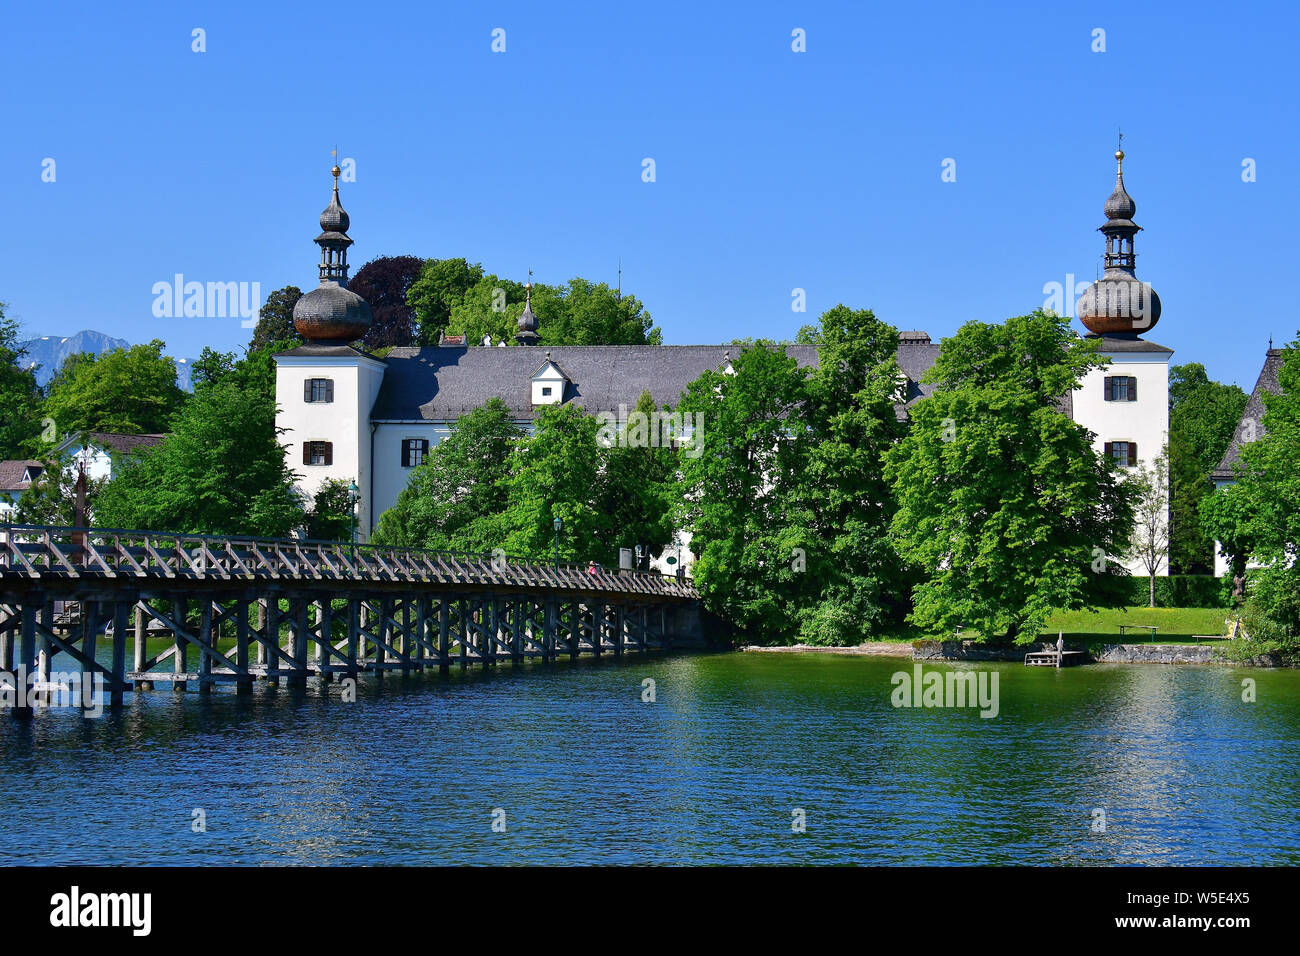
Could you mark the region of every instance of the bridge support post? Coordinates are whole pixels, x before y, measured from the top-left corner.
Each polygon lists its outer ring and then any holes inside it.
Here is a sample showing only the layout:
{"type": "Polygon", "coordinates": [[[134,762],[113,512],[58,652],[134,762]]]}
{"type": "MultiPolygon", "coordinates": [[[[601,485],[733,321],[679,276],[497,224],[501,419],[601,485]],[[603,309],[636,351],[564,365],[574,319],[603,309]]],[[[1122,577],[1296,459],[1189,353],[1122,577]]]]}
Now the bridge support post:
{"type": "Polygon", "coordinates": [[[545,604],[543,630],[543,662],[550,663],[555,660],[558,617],[558,602],[554,597],[546,598],[545,604]]]}
{"type": "Polygon", "coordinates": [[[402,676],[406,676],[411,670],[411,658],[413,653],[411,635],[411,597],[402,597],[402,618],[399,625],[402,630],[402,643],[398,644],[394,640],[394,645],[402,654],[402,676]]]}
{"type": "MultiPolygon", "coordinates": [[[[88,661],[96,661],[98,630],[104,605],[97,601],[84,601],[80,603],[82,608],[81,635],[82,654],[88,661]],[[87,618],[87,609],[90,613],[87,618]]],[[[82,680],[90,683],[93,689],[93,671],[83,671],[82,680]]],[[[87,701],[86,691],[82,687],[82,703],[84,708],[87,701]]]]}
{"type": "Polygon", "coordinates": [[[626,610],[623,604],[614,605],[612,618],[614,634],[613,639],[615,656],[620,658],[623,654],[625,647],[626,610]]]}
{"type": "Polygon", "coordinates": [[[449,654],[449,631],[450,601],[445,597],[440,597],[439,602],[439,623],[438,656],[440,674],[448,674],[450,665],[449,654]]]}
{"type": "Polygon", "coordinates": [[[214,628],[212,618],[212,602],[210,598],[204,598],[200,612],[199,637],[200,644],[199,653],[199,672],[198,689],[201,694],[210,693],[212,682],[211,676],[212,668],[212,657],[204,651],[210,649],[214,651],[217,647],[217,639],[219,632],[219,625],[214,628]]]}
{"type": "Polygon", "coordinates": [[[347,639],[347,651],[348,677],[354,681],[358,678],[360,655],[360,617],[361,611],[360,602],[354,598],[349,598],[348,602],[347,639]]]}
{"type": "Polygon", "coordinates": [[[523,600],[517,599],[509,603],[510,607],[511,635],[511,656],[512,664],[520,664],[524,658],[523,653],[525,638],[529,625],[523,610],[527,604],[523,600]]]}
{"type": "Polygon", "coordinates": [[[13,641],[12,630],[18,620],[17,615],[11,615],[9,611],[0,609],[0,671],[12,674],[13,670],[14,645],[13,641]]]}
{"type": "Polygon", "coordinates": [[[487,609],[487,624],[486,631],[482,633],[482,641],[483,663],[485,667],[495,665],[496,661],[498,644],[501,635],[499,615],[499,603],[495,595],[489,595],[485,602],[487,609]]]}
{"type": "Polygon", "coordinates": [[[14,672],[15,680],[26,685],[14,688],[17,698],[16,705],[11,711],[12,717],[20,719],[30,719],[33,715],[29,691],[31,685],[30,680],[36,665],[37,606],[34,604],[21,607],[21,632],[18,644],[18,653],[17,668],[14,672]]]}
{"type": "Polygon", "coordinates": [[[460,666],[462,671],[466,670],[468,665],[468,630],[469,630],[467,601],[463,598],[458,601],[458,641],[460,650],[459,659],[460,666]]]}
{"type": "MultiPolygon", "coordinates": [[[[244,673],[236,679],[236,695],[247,695],[252,693],[252,682],[251,677],[247,676],[249,661],[250,602],[246,599],[239,599],[236,604],[236,666],[244,673]]],[[[261,609],[259,603],[259,615],[261,609]]]]}
{"type": "MultiPolygon", "coordinates": [[[[37,681],[43,685],[48,684],[50,678],[51,656],[51,641],[43,634],[38,634],[37,681]]],[[[42,606],[42,624],[45,631],[51,630],[55,627],[53,601],[45,601],[42,606]]]]}
{"type": "Polygon", "coordinates": [[[374,641],[375,647],[375,672],[379,675],[383,674],[387,666],[387,649],[385,644],[392,645],[393,641],[391,620],[393,613],[393,602],[386,598],[379,601],[380,611],[379,615],[380,619],[376,630],[378,638],[374,641]]]}
{"type": "MultiPolygon", "coordinates": [[[[187,682],[185,677],[188,673],[188,645],[178,632],[173,635],[174,655],[174,671],[173,692],[184,692],[187,688],[187,682]]],[[[184,628],[186,624],[187,600],[178,598],[173,600],[173,620],[177,628],[184,628]]]]}
{"type": "MultiPolygon", "coordinates": [[[[280,618],[279,597],[273,595],[264,600],[265,625],[263,630],[262,645],[259,650],[259,659],[266,660],[268,670],[280,671],[283,661],[279,655],[272,652],[272,648],[280,648],[280,618]]],[[[267,673],[266,678],[269,687],[279,687],[278,675],[267,673]]]]}
{"type": "Polygon", "coordinates": [[[569,656],[571,661],[576,661],[580,653],[582,622],[582,604],[576,601],[572,603],[569,631],[569,656]]]}
{"type": "Polygon", "coordinates": [[[124,689],[126,689],[125,668],[128,621],[130,610],[135,601],[125,600],[120,598],[112,603],[113,635],[111,663],[112,683],[110,690],[110,706],[120,706],[123,702],[124,689]]]}
{"type": "Polygon", "coordinates": [[[288,686],[298,689],[305,689],[307,677],[308,655],[309,599],[303,597],[290,601],[290,619],[288,632],[289,646],[291,650],[292,666],[288,686]]]}
{"type": "Polygon", "coordinates": [[[430,610],[431,602],[427,597],[422,595],[416,598],[416,616],[414,650],[415,666],[416,671],[422,673],[424,669],[424,662],[426,655],[426,643],[429,639],[430,610]]]}
{"type": "MultiPolygon", "coordinates": [[[[143,672],[147,658],[147,631],[145,611],[142,606],[144,598],[137,602],[134,611],[134,673],[139,674],[143,672]]],[[[134,689],[137,693],[153,690],[153,681],[137,679],[134,684],[134,689]]]]}

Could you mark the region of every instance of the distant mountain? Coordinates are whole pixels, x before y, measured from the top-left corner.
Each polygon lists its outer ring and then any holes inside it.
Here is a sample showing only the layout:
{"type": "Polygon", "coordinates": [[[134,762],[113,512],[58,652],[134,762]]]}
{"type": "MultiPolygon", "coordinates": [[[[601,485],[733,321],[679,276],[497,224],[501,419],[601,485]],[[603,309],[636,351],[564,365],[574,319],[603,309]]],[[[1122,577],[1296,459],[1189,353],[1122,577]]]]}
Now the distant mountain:
{"type": "MultiPolygon", "coordinates": [[[[88,353],[98,356],[116,349],[129,348],[133,343],[91,330],[84,330],[68,337],[45,336],[16,343],[18,348],[26,351],[25,362],[29,368],[35,368],[37,383],[43,387],[48,384],[70,355],[88,353]]],[[[191,372],[193,361],[186,359],[173,359],[177,369],[177,383],[185,391],[191,391],[191,372]]]]}

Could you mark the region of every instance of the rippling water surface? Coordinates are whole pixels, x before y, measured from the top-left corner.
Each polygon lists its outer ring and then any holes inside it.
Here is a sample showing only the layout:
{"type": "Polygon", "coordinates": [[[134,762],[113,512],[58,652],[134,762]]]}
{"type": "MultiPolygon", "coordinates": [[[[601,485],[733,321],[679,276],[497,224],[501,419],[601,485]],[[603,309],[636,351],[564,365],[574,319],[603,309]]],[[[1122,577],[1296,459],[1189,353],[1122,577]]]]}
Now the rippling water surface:
{"type": "Polygon", "coordinates": [[[91,721],[74,712],[45,712],[26,722],[0,717],[0,800],[6,833],[0,863],[295,864],[579,863],[1298,864],[1300,855],[1300,672],[1181,666],[1095,665],[1058,671],[1001,664],[979,666],[999,675],[1000,714],[983,720],[975,710],[897,709],[890,704],[891,673],[913,668],[907,660],[783,654],[727,654],[497,669],[493,672],[362,680],[358,703],[342,703],[338,688],[179,696],[162,689],[91,721]],[[1240,699],[1244,677],[1257,681],[1257,702],[1240,699]],[[641,703],[642,680],[656,681],[656,703],[641,703]],[[790,831],[795,807],[806,811],[806,833],[790,831]],[[1091,831],[1094,807],[1106,811],[1106,833],[1091,831]],[[205,810],[207,832],[192,833],[193,810],[205,810]],[[495,808],[505,811],[506,833],[491,830],[495,808]]]}

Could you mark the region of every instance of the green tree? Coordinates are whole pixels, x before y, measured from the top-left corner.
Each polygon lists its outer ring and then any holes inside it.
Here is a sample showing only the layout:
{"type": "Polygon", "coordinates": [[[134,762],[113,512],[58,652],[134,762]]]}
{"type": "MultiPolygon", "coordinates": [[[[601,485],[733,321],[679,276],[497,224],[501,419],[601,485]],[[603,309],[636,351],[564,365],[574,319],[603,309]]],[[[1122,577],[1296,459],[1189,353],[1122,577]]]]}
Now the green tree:
{"type": "Polygon", "coordinates": [[[797,603],[801,639],[808,643],[857,644],[866,634],[899,617],[911,578],[895,557],[889,529],[895,509],[893,490],[884,475],[885,454],[903,437],[905,427],[896,412],[900,371],[895,360],[898,332],[868,310],[853,310],[841,304],[823,314],[814,338],[821,343],[819,363],[807,382],[807,396],[796,417],[798,466],[791,479],[790,523],[806,536],[800,546],[807,559],[797,603]]]}
{"type": "Polygon", "coordinates": [[[170,436],[158,446],[130,462],[101,490],[95,513],[100,526],[201,534],[241,534],[281,538],[305,526],[306,516],[300,494],[294,486],[298,476],[290,470],[275,422],[274,367],[270,349],[253,352],[213,382],[203,382],[173,422],[170,436]]]}
{"type": "Polygon", "coordinates": [[[595,283],[576,276],[558,294],[549,288],[534,291],[534,311],[538,318],[538,333],[542,345],[607,345],[662,344],[662,332],[654,326],[650,315],[636,297],[613,290],[605,283],[595,283]]]}
{"type": "MultiPolygon", "coordinates": [[[[463,298],[452,307],[446,330],[449,334],[465,334],[467,345],[478,345],[490,334],[493,344],[504,341],[514,345],[518,319],[524,308],[525,292],[523,284],[500,278],[494,275],[486,275],[464,293],[463,298]]],[[[541,287],[534,290],[535,297],[541,287]]]]}
{"type": "Polygon", "coordinates": [[[644,392],[608,448],[602,448],[602,460],[594,504],[597,511],[608,517],[602,536],[605,554],[616,554],[620,548],[644,547],[651,556],[658,555],[672,541],[675,529],[673,516],[678,495],[676,454],[663,433],[661,414],[649,392],[644,392]]]}
{"type": "MultiPolygon", "coordinates": [[[[532,290],[532,307],[538,322],[539,345],[577,345],[662,344],[662,335],[641,302],[629,294],[622,294],[607,285],[576,277],[565,285],[557,286],[535,283],[532,290]]],[[[502,341],[514,345],[517,321],[524,309],[525,291],[523,284],[487,274],[462,292],[450,310],[450,316],[445,328],[449,334],[466,334],[468,344],[478,344],[489,334],[494,344],[502,341]]]]}
{"type": "Polygon", "coordinates": [[[609,532],[611,517],[597,508],[596,495],[600,484],[602,457],[598,441],[599,423],[596,417],[585,415],[576,405],[545,405],[535,418],[533,435],[514,446],[508,466],[508,504],[502,525],[509,531],[504,547],[508,553],[541,558],[555,555],[554,517],[563,519],[559,553],[565,560],[591,560],[617,565],[617,550],[611,546],[609,532]]]}
{"type": "Polygon", "coordinates": [[[297,286],[289,285],[269,294],[266,301],[259,310],[259,316],[248,348],[249,352],[262,350],[274,342],[291,342],[298,346],[304,341],[295,328],[293,317],[294,307],[303,293],[297,286]]]}
{"type": "Polygon", "coordinates": [[[1279,371],[1279,394],[1262,396],[1265,409],[1259,438],[1242,446],[1236,483],[1211,494],[1201,502],[1202,523],[1207,535],[1217,538],[1231,558],[1238,597],[1245,582],[1244,622],[1256,648],[1277,647],[1293,658],[1300,654],[1300,571],[1293,557],[1296,542],[1300,541],[1300,473],[1295,464],[1300,458],[1300,343],[1291,343],[1279,371]],[[1261,567],[1247,570],[1247,559],[1253,559],[1261,567]]]}
{"type": "Polygon", "coordinates": [[[502,547],[506,533],[501,523],[508,501],[505,481],[513,446],[524,434],[512,421],[509,409],[500,398],[492,398],[483,406],[459,418],[449,436],[433,447],[423,463],[416,468],[393,506],[381,515],[372,538],[375,543],[456,551],[487,552],[502,547]]]}
{"type": "Polygon", "coordinates": [[[418,278],[410,286],[407,296],[408,305],[414,311],[417,340],[425,345],[437,344],[440,333],[446,329],[454,307],[464,301],[469,290],[475,287],[484,276],[481,263],[470,264],[463,258],[443,259],[430,259],[425,262],[418,278]]]}
{"type": "Polygon", "coordinates": [[[909,434],[887,455],[886,473],[893,485],[898,506],[892,525],[900,555],[920,569],[925,579],[914,589],[912,623],[933,633],[951,633],[958,624],[975,627],[986,640],[1004,635],[1026,643],[1035,639],[1048,615],[1055,609],[1123,605],[1117,583],[1125,572],[1106,557],[1125,553],[1132,509],[1111,461],[1093,451],[1090,433],[1060,410],[1060,401],[1090,369],[1105,366],[1094,342],[1076,337],[1062,317],[1040,311],[999,325],[969,322],[941,344],[940,355],[925,379],[936,385],[935,393],[911,406],[909,434]]]}
{"type": "Polygon", "coordinates": [[[186,394],[177,386],[175,365],[163,352],[166,343],[156,338],[149,343],[111,351],[99,356],[87,355],[72,358],[51,385],[44,407],[45,414],[53,419],[60,434],[96,431],[142,434],[166,432],[172,418],[185,402],[186,394]]]}
{"type": "Polygon", "coordinates": [[[683,415],[703,416],[704,427],[693,436],[699,445],[681,458],[682,488],[681,519],[692,534],[691,550],[696,556],[693,577],[708,609],[726,619],[741,632],[768,638],[791,634],[797,625],[790,597],[804,585],[796,547],[807,550],[813,538],[811,529],[791,524],[787,504],[800,467],[800,444],[791,425],[807,395],[805,371],[781,349],[762,341],[741,351],[731,362],[733,374],[710,370],[691,383],[679,407],[683,415]]]}
{"type": "Polygon", "coordinates": [[[354,506],[349,490],[350,480],[332,478],[324,481],[314,496],[312,506],[307,515],[306,535],[309,539],[319,541],[351,541],[355,517],[354,506]]]}
{"type": "Polygon", "coordinates": [[[1213,539],[1204,533],[1199,515],[1200,503],[1211,491],[1210,475],[1230,441],[1248,399],[1247,394],[1235,385],[1226,385],[1210,380],[1201,363],[1173,366],[1170,371],[1170,409],[1169,454],[1171,521],[1170,569],[1172,573],[1211,573],[1213,568],[1213,539]]]}
{"type": "Polygon", "coordinates": [[[40,393],[33,371],[23,366],[25,352],[17,347],[19,330],[17,322],[7,316],[5,303],[0,303],[0,460],[23,458],[36,451],[41,430],[40,393]]]}

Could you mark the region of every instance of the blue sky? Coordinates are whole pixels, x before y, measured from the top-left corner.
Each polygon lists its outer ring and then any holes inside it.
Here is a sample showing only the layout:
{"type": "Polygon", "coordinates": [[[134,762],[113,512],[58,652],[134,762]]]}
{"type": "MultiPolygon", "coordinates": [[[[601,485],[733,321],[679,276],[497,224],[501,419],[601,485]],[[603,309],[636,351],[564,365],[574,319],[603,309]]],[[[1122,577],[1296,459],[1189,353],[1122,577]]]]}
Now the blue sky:
{"type": "Polygon", "coordinates": [[[1113,185],[1116,129],[1123,127],[1127,184],[1138,205],[1138,272],[1163,298],[1163,318],[1149,337],[1176,350],[1175,362],[1202,361],[1216,378],[1252,386],[1270,336],[1289,342],[1300,325],[1291,297],[1298,247],[1297,10],[1288,4],[727,4],[230,3],[10,5],[0,29],[0,79],[8,93],[0,171],[6,238],[0,264],[0,297],[32,336],[94,329],[140,342],[160,336],[177,356],[247,343],[238,318],[155,319],[152,286],[182,272],[187,280],[260,282],[263,295],[286,284],[315,287],[317,216],[328,200],[332,147],[356,162],[356,182],[342,186],[351,221],[353,271],[374,255],[464,256],[508,277],[559,283],[574,275],[615,283],[621,257],[624,289],[643,300],[670,343],[720,342],[747,335],[783,338],[836,302],[872,309],[896,326],[945,336],[969,319],[995,321],[1042,305],[1044,283],[1091,280],[1100,261],[1102,205],[1113,185]],[[807,314],[791,312],[792,289],[806,289],[807,314]],[[191,52],[193,28],[206,30],[206,53],[191,52]],[[506,30],[506,53],[491,52],[493,28],[506,30]],[[807,53],[791,51],[793,29],[806,30],[807,53]],[[1243,159],[1256,160],[1257,182],[1242,182],[1243,159]],[[940,181],[944,159],[956,160],[956,182],[940,181]],[[655,159],[656,182],[642,182],[643,158],[655,159]],[[1092,52],[1094,28],[1105,29],[1106,52],[1092,52]],[[55,159],[55,182],[42,182],[43,159],[55,159]]]}

